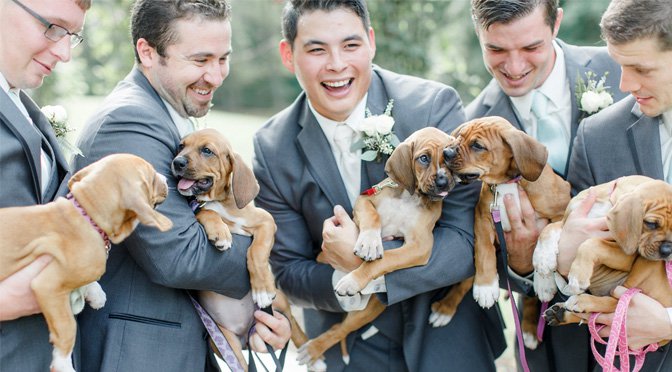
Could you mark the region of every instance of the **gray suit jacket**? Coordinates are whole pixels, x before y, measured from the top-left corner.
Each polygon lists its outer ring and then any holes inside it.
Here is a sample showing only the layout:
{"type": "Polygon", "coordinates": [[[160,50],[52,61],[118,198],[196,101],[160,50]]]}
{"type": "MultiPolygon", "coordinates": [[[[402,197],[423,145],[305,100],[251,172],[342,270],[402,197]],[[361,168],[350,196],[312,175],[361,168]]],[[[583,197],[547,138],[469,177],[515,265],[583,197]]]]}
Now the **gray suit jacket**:
{"type": "MultiPolygon", "coordinates": [[[[254,136],[254,170],[262,189],[255,203],[273,215],[278,226],[275,245],[271,258],[278,283],[296,304],[305,307],[304,316],[308,334],[313,338],[343,318],[343,312],[334,295],[331,280],[333,269],[328,265],[316,263],[315,258],[320,251],[323,221],[333,215],[333,206],[339,204],[352,213],[344,186],[328,143],[308,105],[303,92],[292,105],[269,120],[254,136]]],[[[358,336],[368,325],[347,340],[351,351],[350,370],[395,368],[399,370],[424,371],[450,369],[455,371],[494,370],[494,358],[503,351],[504,343],[498,318],[492,326],[487,313],[472,301],[464,301],[452,322],[446,327],[433,329],[428,323],[431,302],[444,293],[439,290],[473,275],[473,208],[479,191],[475,188],[458,186],[446,199],[442,217],[434,231],[435,244],[429,263],[425,266],[401,270],[386,275],[387,294],[379,296],[388,306],[384,313],[373,322],[385,338],[388,348],[390,344],[403,346],[403,358],[397,365],[395,356],[361,351],[367,349],[367,343],[358,336]]],[[[435,126],[447,132],[465,120],[458,95],[453,89],[444,85],[394,73],[375,67],[366,105],[374,115],[382,113],[389,99],[394,99],[394,131],[401,141],[422,127],[435,126]]],[[[366,189],[385,178],[384,163],[363,162],[361,189],[366,189]]],[[[345,369],[337,346],[327,351],[327,362],[330,372],[345,369]]]]}
{"type": "MultiPolygon", "coordinates": [[[[583,121],[576,136],[573,153],[570,162],[568,177],[574,192],[579,192],[589,187],[610,181],[622,176],[639,174],[656,179],[663,179],[663,170],[659,131],[660,117],[652,118],[644,115],[633,97],[628,97],[583,121]]],[[[647,354],[645,363],[642,371],[648,372],[672,370],[672,353],[668,344],[657,352],[647,354]]]]}
{"type": "Polygon", "coordinates": [[[188,297],[186,289],[213,290],[234,298],[242,298],[250,289],[245,256],[249,238],[234,236],[233,247],[223,253],[211,246],[202,227],[196,220],[185,198],[176,191],[176,179],[172,176],[170,165],[180,141],[178,131],[161,99],[140,70],[134,69],[114,90],[106,99],[97,113],[88,121],[80,138],[79,146],[85,156],[75,158],[74,168],[79,169],[111,153],[133,153],[149,161],[157,171],[168,178],[169,198],[156,209],[171,219],[174,225],[168,232],[162,233],[155,229],[140,225],[132,235],[121,244],[112,246],[107,265],[107,270],[99,282],[107,294],[107,304],[100,310],[93,310],[87,306],[77,319],[81,330],[81,371],[176,371],[201,371],[212,368],[205,330],[188,297]]]}
{"type": "MultiPolygon", "coordinates": [[[[20,97],[35,126],[29,122],[5,92],[0,89],[0,165],[0,177],[2,181],[0,187],[0,207],[26,206],[47,203],[65,191],[59,191],[59,185],[65,185],[68,178],[68,167],[57,143],[55,136],[47,119],[41,112],[39,108],[25,93],[21,92],[20,97]],[[42,182],[40,168],[42,147],[52,160],[50,175],[51,181],[44,194],[40,191],[42,182]]],[[[50,365],[52,348],[50,344],[47,326],[42,315],[22,317],[13,321],[0,322],[0,371],[47,371],[50,365]]]]}
{"type": "MultiPolygon", "coordinates": [[[[535,350],[526,349],[526,356],[531,370],[558,371],[587,371],[592,369],[593,362],[587,342],[589,338],[587,329],[569,326],[556,328],[546,327],[543,340],[535,350]]],[[[591,71],[599,77],[603,76],[605,71],[609,71],[605,84],[613,95],[614,101],[618,101],[626,95],[618,89],[620,76],[620,66],[610,58],[605,47],[582,47],[570,45],[556,39],[563,51],[565,59],[566,71],[570,89],[572,89],[571,100],[572,113],[571,126],[570,155],[572,151],[572,144],[580,123],[586,114],[578,109],[578,104],[575,89],[578,76],[586,81],[586,73],[591,71]]],[[[466,109],[467,119],[494,115],[504,117],[520,130],[524,130],[521,119],[517,115],[509,98],[501,89],[496,80],[492,79],[490,83],[466,109]]],[[[532,281],[512,280],[512,286],[515,290],[529,295],[533,294],[532,281]]]]}

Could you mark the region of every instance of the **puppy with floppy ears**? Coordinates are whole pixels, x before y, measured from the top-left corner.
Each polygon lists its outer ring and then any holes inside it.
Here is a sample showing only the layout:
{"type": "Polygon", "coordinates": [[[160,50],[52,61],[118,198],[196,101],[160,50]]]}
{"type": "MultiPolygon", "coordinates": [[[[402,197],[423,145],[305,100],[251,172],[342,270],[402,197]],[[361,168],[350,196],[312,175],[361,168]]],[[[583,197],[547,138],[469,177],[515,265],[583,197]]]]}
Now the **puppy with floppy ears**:
{"type": "MultiPolygon", "coordinates": [[[[504,194],[511,192],[519,206],[518,187],[525,189],[537,218],[555,221],[560,220],[570,199],[570,185],[554,173],[550,166],[546,164],[548,154],[546,148],[532,137],[514,127],[502,117],[484,117],[464,123],[454,130],[452,134],[457,140],[455,144],[443,151],[450,168],[461,183],[469,183],[478,180],[482,181],[480,196],[475,213],[474,234],[475,276],[451,288],[445,298],[433,304],[430,322],[436,326],[443,326],[449,322],[466,292],[473,286],[473,297],[483,308],[490,308],[497,300],[500,293],[495,243],[497,239],[495,228],[491,215],[491,206],[500,206],[502,229],[509,232],[511,228],[503,201],[504,194]]],[[[533,349],[537,346],[536,331],[537,311],[525,310],[522,326],[527,347],[533,349]]],[[[525,299],[524,308],[537,308],[536,298],[525,299]]]]}
{"type": "MultiPolygon", "coordinates": [[[[672,287],[668,281],[665,263],[672,260],[672,185],[643,176],[627,176],[592,188],[596,194],[597,199],[588,216],[595,217],[605,216],[614,240],[591,238],[585,241],[578,247],[576,256],[570,267],[569,283],[562,291],[572,295],[566,302],[556,304],[546,311],[545,317],[550,325],[557,325],[582,322],[577,313],[613,313],[619,300],[608,295],[618,284],[628,288],[640,288],[642,292],[658,301],[665,307],[672,307],[672,287]],[[592,294],[582,293],[587,290],[592,294]]],[[[555,269],[558,239],[562,228],[561,222],[546,227],[542,233],[535,255],[535,270],[550,275],[555,269]]],[[[589,191],[585,190],[572,199],[567,209],[566,216],[585,199],[589,191]]],[[[543,289],[554,293],[556,289],[554,281],[546,283],[553,287],[543,289]]],[[[661,347],[670,340],[661,340],[661,347]]]]}
{"type": "MultiPolygon", "coordinates": [[[[442,202],[455,185],[455,181],[443,158],[443,149],[453,144],[454,138],[436,128],[428,127],[416,131],[396,148],[386,163],[385,170],[389,177],[358,197],[353,210],[354,220],[360,230],[353,252],[365,261],[359,267],[346,275],[336,284],[335,291],[340,295],[353,295],[359,292],[372,280],[393,271],[426,264],[430,258],[433,245],[433,229],[442,212],[442,202]],[[383,238],[404,238],[404,243],[401,247],[383,252],[383,238]]],[[[335,325],[329,330],[316,338],[311,340],[299,350],[298,360],[303,363],[316,360],[328,349],[340,341],[343,355],[347,358],[343,342],[347,335],[373,320],[384,311],[385,307],[375,295],[371,297],[365,309],[348,313],[343,322],[335,325]]]]}
{"type": "Polygon", "coordinates": [[[61,372],[75,371],[70,360],[76,336],[76,324],[70,300],[71,292],[85,286],[85,297],[94,308],[103,307],[105,300],[105,294],[96,282],[104,273],[110,242],[118,244],[131,234],[139,222],[166,232],[173,225],[168,218],[154,210],[155,206],[165,200],[168,191],[165,177],[157,173],[149,163],[139,157],[128,154],[115,154],[103,158],[82,169],[73,175],[68,184],[71,194],[66,198],[61,197],[50,203],[41,205],[0,209],[0,239],[4,247],[0,251],[0,281],[23,267],[42,255],[51,255],[54,259],[32,280],[31,285],[48,326],[50,334],[50,340],[54,346],[51,370],[61,372]]]}
{"type": "MultiPolygon", "coordinates": [[[[291,338],[297,347],[307,342],[307,337],[292,315],[288,300],[275,286],[275,280],[269,264],[270,253],[273,246],[276,226],[272,216],[264,210],[253,205],[252,201],[259,191],[259,187],[252,171],[232,148],[226,138],[215,129],[204,129],[192,133],[184,138],[172,163],[173,174],[179,179],[178,190],[183,196],[194,197],[200,204],[195,217],[203,226],[210,241],[221,251],[231,248],[232,233],[253,237],[247,252],[247,264],[253,293],[239,300],[208,291],[200,291],[199,302],[208,310],[233,348],[242,366],[246,364],[241,352],[242,344],[253,321],[254,303],[262,309],[271,305],[281,311],[290,321],[292,332],[291,338]]],[[[249,342],[264,345],[255,332],[249,342]]],[[[313,368],[324,370],[323,361],[315,361],[313,368]]]]}

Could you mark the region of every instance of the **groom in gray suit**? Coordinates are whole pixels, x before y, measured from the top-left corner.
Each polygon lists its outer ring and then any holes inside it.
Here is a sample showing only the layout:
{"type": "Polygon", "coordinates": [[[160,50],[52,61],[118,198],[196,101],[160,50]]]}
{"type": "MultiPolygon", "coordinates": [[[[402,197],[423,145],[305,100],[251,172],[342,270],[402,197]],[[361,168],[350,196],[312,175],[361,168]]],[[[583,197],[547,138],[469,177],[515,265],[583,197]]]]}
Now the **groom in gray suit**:
{"type": "MultiPolygon", "coordinates": [[[[343,319],[345,310],[362,308],[373,292],[388,306],[383,314],[348,337],[349,364],[345,365],[338,347],[330,348],[325,355],[328,371],[439,371],[495,371],[494,360],[505,348],[499,321],[494,312],[487,312],[471,301],[463,301],[450,325],[433,329],[428,322],[432,302],[440,298],[441,290],[473,274],[473,208],[477,198],[477,188],[457,186],[444,202],[444,212],[434,231],[434,248],[428,265],[385,274],[368,293],[338,299],[332,286],[342,273],[350,271],[363,262],[352,253],[358,230],[349,217],[357,194],[386,178],[383,161],[361,161],[358,151],[343,150],[346,157],[355,154],[355,161],[344,166],[335,136],[338,127],[347,126],[351,142],[362,136],[357,130],[368,108],[373,115],[383,114],[388,104],[393,103],[394,132],[401,141],[420,128],[433,125],[447,132],[464,121],[460,99],[453,89],[445,85],[395,73],[372,65],[375,49],[375,39],[364,0],[294,0],[287,3],[283,13],[283,39],[280,44],[281,59],[286,68],[295,74],[303,90],[293,104],[269,120],[254,136],[254,170],[262,189],[255,203],[272,214],[278,227],[271,259],[279,286],[303,309],[308,336],[314,337],[343,319]]],[[[400,242],[391,242],[386,247],[398,247],[400,242]]]]}
{"type": "MultiPolygon", "coordinates": [[[[208,346],[206,331],[189,298],[187,290],[211,290],[235,298],[242,298],[251,290],[246,265],[246,251],[251,239],[234,234],[232,247],[223,253],[210,244],[203,228],[196,220],[187,200],[179,194],[170,167],[182,137],[193,129],[190,117],[202,117],[209,111],[213,93],[228,75],[231,46],[230,7],[224,0],[137,0],[132,9],[131,32],[135,48],[136,66],[107,98],[97,113],[87,123],[78,143],[85,156],[76,158],[74,166],[79,169],[111,153],[133,153],[150,162],[168,180],[169,196],[157,209],[172,220],[174,227],[165,233],[141,226],[123,243],[112,247],[107,264],[107,270],[99,282],[107,294],[107,305],[99,310],[86,309],[78,318],[81,341],[81,371],[112,371],[214,371],[219,369],[208,346]]],[[[289,323],[282,315],[272,316],[257,310],[256,331],[276,348],[284,346],[289,338],[289,323]],[[269,331],[282,332],[279,337],[269,331]]]]}
{"type": "MultiPolygon", "coordinates": [[[[567,162],[579,124],[588,114],[582,107],[576,92],[578,79],[587,82],[590,73],[595,81],[606,75],[605,85],[612,88],[617,86],[620,73],[619,65],[610,58],[605,47],[582,47],[570,45],[556,38],[563,16],[557,0],[472,0],[472,16],[481,47],[485,64],[493,79],[466,109],[467,118],[471,119],[486,116],[502,116],[515,126],[542,141],[549,149],[549,160],[556,154],[557,163],[551,163],[559,175],[566,175],[567,162]],[[545,125],[553,124],[542,120],[539,116],[554,116],[562,131],[547,142],[542,135],[545,125]],[[550,110],[540,114],[534,111],[535,98],[540,95],[548,97],[550,110]],[[561,139],[560,144],[552,142],[561,139]]],[[[572,327],[547,328],[541,341],[534,350],[526,348],[526,356],[531,370],[588,371],[591,367],[592,361],[587,347],[588,333],[584,328],[572,327]]],[[[522,294],[532,295],[532,254],[540,229],[537,225],[533,211],[526,196],[521,194],[522,211],[505,200],[512,222],[512,232],[505,234],[509,256],[509,271],[513,287],[522,294]]],[[[615,102],[626,95],[616,89],[610,89],[615,102]]]]}
{"type": "MultiPolygon", "coordinates": [[[[84,22],[85,14],[91,4],[90,0],[19,1],[15,0],[0,0],[0,177],[2,181],[0,188],[0,207],[28,206],[47,203],[64,194],[68,177],[68,167],[49,122],[35,102],[23,90],[38,88],[59,62],[69,62],[72,48],[81,42],[80,33],[84,22]]],[[[48,371],[52,357],[47,325],[42,315],[35,315],[39,310],[29,283],[52,258],[43,255],[39,260],[0,282],[0,371],[48,371]]]]}
{"type": "MultiPolygon", "coordinates": [[[[672,68],[672,0],[613,0],[602,18],[601,29],[610,54],[622,67],[620,89],[630,93],[629,97],[585,120],[578,130],[570,163],[568,178],[575,192],[624,176],[637,174],[672,182],[672,68]]],[[[658,302],[642,294],[637,294],[629,306],[627,321],[629,347],[634,349],[662,339],[672,339],[672,309],[666,309],[658,302]]],[[[642,371],[672,371],[672,352],[668,344],[657,352],[647,354],[642,371]]],[[[597,321],[609,325],[613,314],[602,314],[597,321]]],[[[569,250],[561,248],[561,255],[574,254],[576,246],[569,250]]],[[[626,289],[618,286],[614,294],[619,297],[626,289]]],[[[580,225],[592,224],[591,219],[587,218],[580,225]]],[[[566,233],[576,235],[574,230],[566,233]]]]}

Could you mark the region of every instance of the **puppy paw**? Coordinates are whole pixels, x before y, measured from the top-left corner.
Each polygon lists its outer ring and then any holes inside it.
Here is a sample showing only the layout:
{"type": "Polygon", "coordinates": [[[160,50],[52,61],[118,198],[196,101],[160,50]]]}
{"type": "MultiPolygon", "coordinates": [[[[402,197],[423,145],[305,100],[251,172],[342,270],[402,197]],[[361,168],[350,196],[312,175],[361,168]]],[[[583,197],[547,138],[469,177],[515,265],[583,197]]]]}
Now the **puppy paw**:
{"type": "Polygon", "coordinates": [[[548,325],[553,326],[558,326],[563,324],[565,311],[564,304],[560,303],[557,303],[547,309],[543,314],[544,319],[548,325]]]}
{"type": "Polygon", "coordinates": [[[535,350],[537,347],[539,343],[538,339],[537,339],[536,335],[528,333],[529,332],[523,332],[523,341],[526,348],[531,350],[535,350]]]}
{"type": "MultiPolygon", "coordinates": [[[[321,359],[319,359],[307,365],[307,367],[308,371],[313,372],[326,372],[327,370],[327,366],[325,362],[321,359]]],[[[349,356],[347,361],[345,361],[345,357],[344,356],[344,361],[346,365],[347,365],[349,361],[349,356]]]]}
{"type": "Polygon", "coordinates": [[[297,349],[297,355],[296,359],[299,365],[307,365],[309,371],[321,372],[325,372],[327,368],[322,356],[322,353],[317,347],[313,340],[310,340],[297,349]]]}
{"type": "Polygon", "coordinates": [[[359,292],[360,292],[363,287],[360,286],[352,272],[350,272],[340,279],[336,285],[334,289],[336,293],[340,296],[353,296],[359,292]]]}
{"type": "Polygon", "coordinates": [[[212,239],[210,240],[217,249],[221,251],[225,251],[229,249],[232,245],[232,240],[230,239],[212,239]]]}
{"type": "Polygon", "coordinates": [[[429,324],[436,328],[438,327],[442,327],[448,324],[452,319],[454,314],[450,314],[452,315],[432,311],[432,312],[429,317],[429,324]]]}
{"type": "Polygon", "coordinates": [[[500,291],[498,279],[496,278],[492,283],[484,285],[474,284],[473,289],[473,296],[480,306],[484,308],[488,308],[492,307],[497,300],[499,296],[500,291]]]}
{"type": "Polygon", "coordinates": [[[258,307],[263,308],[270,306],[275,298],[276,295],[275,292],[257,291],[253,289],[252,292],[253,301],[258,307]]]}
{"type": "Polygon", "coordinates": [[[92,282],[86,286],[85,298],[87,303],[94,309],[100,309],[105,305],[106,301],[106,295],[102,288],[98,282],[92,282]]]}
{"type": "Polygon", "coordinates": [[[557,269],[558,242],[561,234],[561,229],[549,229],[547,232],[544,228],[545,235],[543,232],[538,241],[535,249],[533,253],[533,265],[536,271],[544,275],[549,275],[557,269]]]}
{"type": "Polygon", "coordinates": [[[67,355],[54,348],[52,352],[52,362],[50,366],[50,370],[56,372],[76,372],[72,364],[71,357],[71,353],[67,355]]]}
{"type": "Polygon", "coordinates": [[[565,293],[571,295],[577,295],[585,292],[589,285],[589,281],[583,281],[574,276],[570,272],[568,284],[565,288],[565,293]]]}
{"type": "Polygon", "coordinates": [[[361,231],[355,244],[354,253],[359,257],[366,261],[371,261],[382,258],[383,254],[383,247],[381,235],[381,231],[378,229],[370,229],[361,231]]]}
{"type": "Polygon", "coordinates": [[[564,308],[567,310],[574,312],[580,313],[584,312],[584,308],[580,305],[579,296],[577,295],[571,295],[564,303],[564,308]]]}
{"type": "Polygon", "coordinates": [[[556,293],[557,289],[555,281],[552,273],[548,275],[539,272],[535,270],[533,277],[533,284],[535,292],[541,301],[548,302],[552,300],[556,293]]]}

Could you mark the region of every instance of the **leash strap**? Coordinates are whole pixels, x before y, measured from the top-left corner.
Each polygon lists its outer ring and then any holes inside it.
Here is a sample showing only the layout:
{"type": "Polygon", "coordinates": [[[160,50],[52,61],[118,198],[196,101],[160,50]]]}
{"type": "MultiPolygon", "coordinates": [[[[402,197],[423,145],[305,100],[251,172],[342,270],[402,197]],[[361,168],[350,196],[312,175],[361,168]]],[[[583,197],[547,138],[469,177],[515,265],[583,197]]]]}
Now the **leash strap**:
{"type": "MultiPolygon", "coordinates": [[[[274,362],[276,367],[275,372],[282,372],[284,368],[285,360],[289,342],[285,346],[282,350],[279,359],[275,354],[273,348],[267,343],[265,343],[267,350],[274,362]]],[[[255,355],[258,360],[265,372],[270,372],[258,355],[252,351],[251,347],[248,347],[248,356],[249,372],[257,372],[257,368],[254,359],[255,355]]],[[[271,306],[259,309],[273,316],[273,310],[271,306]]],[[[256,331],[255,325],[253,325],[248,332],[248,341],[252,334],[256,331]]]]}
{"type": "Polygon", "coordinates": [[[544,301],[545,302],[541,302],[540,314],[537,327],[537,331],[536,335],[537,339],[541,342],[543,338],[543,335],[545,327],[545,320],[543,316],[543,315],[548,308],[549,307],[549,303],[544,301]]]}
{"type": "Polygon", "coordinates": [[[188,295],[193,304],[200,318],[208,333],[223,359],[232,372],[244,372],[244,368],[237,359],[231,346],[212,318],[202,306],[195,300],[191,294],[188,295]]]}
{"type": "Polygon", "coordinates": [[[504,236],[504,232],[501,223],[501,217],[499,207],[493,206],[491,210],[492,218],[495,225],[497,236],[500,244],[500,256],[503,263],[504,270],[504,275],[511,304],[515,324],[516,336],[519,348],[519,358],[523,372],[530,372],[525,353],[525,347],[522,334],[522,330],[515,300],[511,290],[508,272],[508,261],[507,257],[508,253],[504,236]]]}

